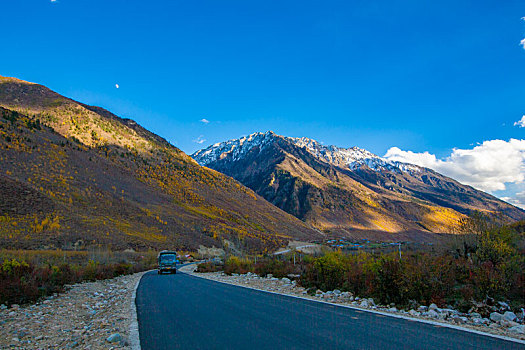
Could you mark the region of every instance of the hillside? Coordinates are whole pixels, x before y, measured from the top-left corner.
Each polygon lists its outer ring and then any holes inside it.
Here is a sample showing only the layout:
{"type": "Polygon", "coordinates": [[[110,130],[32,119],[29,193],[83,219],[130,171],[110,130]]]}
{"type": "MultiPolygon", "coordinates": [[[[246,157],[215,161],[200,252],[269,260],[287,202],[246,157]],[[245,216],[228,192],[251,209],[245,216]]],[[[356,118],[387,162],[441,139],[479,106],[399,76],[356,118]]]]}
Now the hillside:
{"type": "Polygon", "coordinates": [[[25,82],[17,79],[0,77],[0,239],[0,247],[25,248],[68,248],[111,247],[115,249],[175,248],[180,249],[195,249],[200,245],[221,247],[231,245],[248,249],[271,249],[290,239],[303,239],[316,238],[319,234],[297,219],[272,205],[249,189],[227,176],[200,166],[188,156],[162,138],[148,131],[130,119],[123,119],[99,107],[88,106],[62,96],[41,85],[25,82]]]}
{"type": "Polygon", "coordinates": [[[499,213],[509,221],[525,219],[525,212],[488,194],[465,185],[429,169],[410,164],[389,161],[357,147],[346,149],[333,146],[326,146],[307,138],[295,138],[279,136],[271,132],[257,133],[238,139],[216,144],[191,155],[200,164],[221,172],[238,180],[280,208],[321,230],[359,237],[388,237],[384,233],[403,233],[404,237],[414,238],[424,232],[453,233],[459,219],[475,210],[499,213]]]}

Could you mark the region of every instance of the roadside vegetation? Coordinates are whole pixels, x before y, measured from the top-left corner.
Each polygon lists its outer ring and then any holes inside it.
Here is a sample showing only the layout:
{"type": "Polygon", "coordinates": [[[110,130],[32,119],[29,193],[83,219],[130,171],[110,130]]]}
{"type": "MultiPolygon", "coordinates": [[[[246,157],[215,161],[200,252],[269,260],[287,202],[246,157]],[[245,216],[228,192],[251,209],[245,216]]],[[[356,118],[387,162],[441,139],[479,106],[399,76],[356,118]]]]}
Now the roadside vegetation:
{"type": "MultiPolygon", "coordinates": [[[[496,219],[478,213],[469,218],[462,220],[460,227],[462,232],[451,245],[440,251],[412,251],[405,253],[400,257],[398,253],[377,253],[361,251],[348,254],[338,251],[333,251],[318,257],[305,255],[294,263],[291,253],[285,257],[267,257],[255,263],[253,259],[232,256],[226,259],[222,267],[226,274],[242,274],[250,272],[263,276],[270,274],[276,277],[296,278],[298,283],[312,294],[318,289],[325,291],[337,289],[350,292],[360,297],[371,297],[385,305],[393,304],[404,307],[414,307],[415,304],[426,305],[433,303],[441,307],[450,306],[463,312],[476,308],[477,312],[486,313],[482,308],[492,305],[498,301],[507,301],[513,309],[519,309],[525,306],[525,222],[520,222],[513,225],[505,225],[496,219]]],[[[219,269],[215,264],[199,267],[203,271],[207,269],[211,271],[219,269]]]]}
{"type": "Polygon", "coordinates": [[[153,251],[141,252],[84,251],[43,250],[0,250],[0,304],[21,304],[34,302],[43,297],[64,291],[67,285],[87,281],[92,281],[110,278],[151,269],[155,267],[157,252],[153,251]]]}

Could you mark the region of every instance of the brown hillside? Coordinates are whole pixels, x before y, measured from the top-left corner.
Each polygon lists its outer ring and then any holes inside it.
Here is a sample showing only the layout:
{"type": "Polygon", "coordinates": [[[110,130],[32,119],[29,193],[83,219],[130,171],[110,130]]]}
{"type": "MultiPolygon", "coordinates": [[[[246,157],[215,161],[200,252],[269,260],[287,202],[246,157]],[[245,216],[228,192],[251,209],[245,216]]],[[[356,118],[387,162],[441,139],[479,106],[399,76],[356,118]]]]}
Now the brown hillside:
{"type": "Polygon", "coordinates": [[[101,108],[84,105],[62,96],[41,85],[24,82],[13,78],[0,78],[0,143],[0,246],[24,248],[110,246],[117,248],[163,248],[192,249],[202,244],[206,246],[232,244],[250,249],[267,249],[276,247],[289,239],[306,239],[318,237],[318,233],[299,220],[277,208],[236,181],[215,171],[200,166],[188,156],[160,137],[144,129],[131,120],[120,118],[101,108]]]}

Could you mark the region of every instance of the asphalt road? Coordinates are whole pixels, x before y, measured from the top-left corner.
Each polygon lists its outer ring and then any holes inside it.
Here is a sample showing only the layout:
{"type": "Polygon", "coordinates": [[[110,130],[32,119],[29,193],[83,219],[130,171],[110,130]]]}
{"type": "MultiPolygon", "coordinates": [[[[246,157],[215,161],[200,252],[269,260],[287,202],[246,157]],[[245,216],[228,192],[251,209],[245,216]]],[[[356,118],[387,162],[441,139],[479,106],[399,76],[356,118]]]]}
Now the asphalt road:
{"type": "Polygon", "coordinates": [[[468,332],[331,305],[252,290],[203,279],[178,272],[174,275],[159,275],[155,272],[149,272],[143,276],[137,291],[136,299],[141,346],[143,350],[178,349],[440,349],[525,349],[525,345],[468,332]]]}

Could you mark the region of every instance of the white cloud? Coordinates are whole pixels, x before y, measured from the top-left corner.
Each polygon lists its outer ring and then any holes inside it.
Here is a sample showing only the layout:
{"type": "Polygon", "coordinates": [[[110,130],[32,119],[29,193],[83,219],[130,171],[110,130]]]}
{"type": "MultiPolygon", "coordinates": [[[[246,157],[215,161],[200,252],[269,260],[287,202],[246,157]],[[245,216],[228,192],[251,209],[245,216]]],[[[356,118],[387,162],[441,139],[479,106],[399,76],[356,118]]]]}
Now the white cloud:
{"type": "Polygon", "coordinates": [[[206,140],[203,135],[201,135],[196,139],[192,141],[196,143],[198,144],[201,144],[205,142],[206,140]]]}
{"type": "Polygon", "coordinates": [[[513,126],[519,126],[520,128],[524,128],[525,126],[525,115],[523,115],[521,119],[513,124],[515,125],[513,126]]]}
{"type": "Polygon", "coordinates": [[[500,198],[510,203],[523,209],[525,209],[525,191],[523,191],[515,194],[514,197],[504,197],[500,198]]]}
{"type": "Polygon", "coordinates": [[[119,84],[115,84],[115,86],[118,90],[119,88],[119,84]]]}
{"type": "Polygon", "coordinates": [[[525,49],[525,38],[520,41],[520,45],[525,49]]]}
{"type": "Polygon", "coordinates": [[[519,184],[525,182],[525,140],[511,139],[509,141],[497,140],[489,140],[471,149],[454,149],[450,155],[443,159],[439,159],[429,152],[419,153],[404,151],[396,147],[390,148],[384,157],[391,160],[411,163],[430,168],[440,173],[484,191],[491,192],[506,189],[506,183],[519,184]]]}
{"type": "Polygon", "coordinates": [[[199,121],[201,122],[205,124],[211,123],[210,122],[210,121],[204,118],[199,121]]]}

